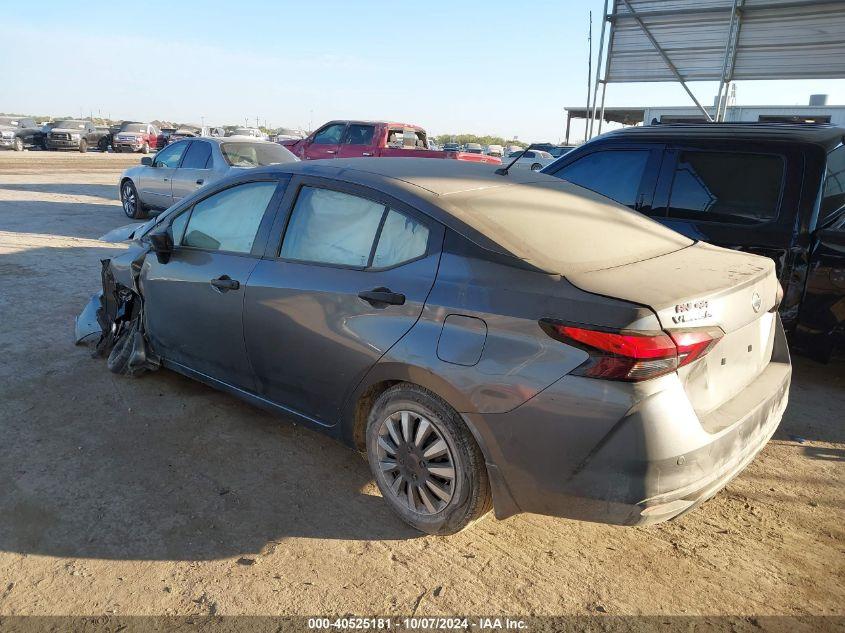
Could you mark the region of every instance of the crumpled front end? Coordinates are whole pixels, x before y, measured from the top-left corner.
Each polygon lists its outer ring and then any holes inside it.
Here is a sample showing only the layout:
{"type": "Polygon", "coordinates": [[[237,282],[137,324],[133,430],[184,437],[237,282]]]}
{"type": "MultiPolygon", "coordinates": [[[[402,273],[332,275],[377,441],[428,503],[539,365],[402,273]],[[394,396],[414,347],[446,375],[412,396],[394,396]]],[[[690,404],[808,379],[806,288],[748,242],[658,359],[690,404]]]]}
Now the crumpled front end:
{"type": "Polygon", "coordinates": [[[80,344],[92,339],[95,334],[100,334],[94,349],[93,356],[108,357],[108,367],[112,372],[132,376],[159,369],[160,359],[150,348],[146,335],[144,313],[144,302],[137,283],[141,266],[148,252],[144,251],[130,263],[131,287],[121,283],[115,278],[110,258],[102,260],[102,291],[93,295],[86,306],[76,319],[76,343],[80,344]]]}

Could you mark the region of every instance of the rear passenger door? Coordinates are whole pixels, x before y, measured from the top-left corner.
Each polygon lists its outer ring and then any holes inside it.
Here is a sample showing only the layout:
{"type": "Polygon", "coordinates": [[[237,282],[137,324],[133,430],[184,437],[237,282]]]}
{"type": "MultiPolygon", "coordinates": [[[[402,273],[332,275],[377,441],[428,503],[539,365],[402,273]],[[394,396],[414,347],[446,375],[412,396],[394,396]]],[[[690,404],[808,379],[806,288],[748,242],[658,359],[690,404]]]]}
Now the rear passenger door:
{"type": "Polygon", "coordinates": [[[205,184],[211,172],[212,162],[212,148],[209,142],[201,140],[191,140],[179,167],[174,172],[172,183],[172,195],[174,203],[191,194],[205,184]]]}
{"type": "Polygon", "coordinates": [[[376,126],[372,124],[348,124],[338,152],[338,157],[366,157],[374,155],[376,126]]]}
{"type": "Polygon", "coordinates": [[[605,196],[634,210],[653,216],[652,202],[661,162],[661,145],[598,146],[590,151],[571,156],[549,170],[548,173],[605,196]]]}
{"type": "Polygon", "coordinates": [[[443,226],[398,202],[366,188],[304,177],[293,181],[281,206],[291,211],[279,214],[268,251],[256,267],[247,284],[244,308],[244,336],[260,394],[322,425],[334,425],[346,396],[380,357],[410,329],[418,319],[436,275],[443,238],[443,226]]]}

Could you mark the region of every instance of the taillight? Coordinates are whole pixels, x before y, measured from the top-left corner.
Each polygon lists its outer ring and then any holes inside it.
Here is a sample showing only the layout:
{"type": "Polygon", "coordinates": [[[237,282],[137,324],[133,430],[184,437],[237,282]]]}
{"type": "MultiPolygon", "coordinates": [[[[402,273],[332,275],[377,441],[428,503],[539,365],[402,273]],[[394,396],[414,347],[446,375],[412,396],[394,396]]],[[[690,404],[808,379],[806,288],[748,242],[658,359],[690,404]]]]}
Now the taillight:
{"type": "Polygon", "coordinates": [[[540,321],[541,328],[552,338],[587,351],[591,357],[571,373],[576,375],[620,381],[639,382],[667,374],[704,356],[717,344],[723,334],[720,328],[699,328],[662,332],[637,332],[587,328],[544,319],[540,321]]]}

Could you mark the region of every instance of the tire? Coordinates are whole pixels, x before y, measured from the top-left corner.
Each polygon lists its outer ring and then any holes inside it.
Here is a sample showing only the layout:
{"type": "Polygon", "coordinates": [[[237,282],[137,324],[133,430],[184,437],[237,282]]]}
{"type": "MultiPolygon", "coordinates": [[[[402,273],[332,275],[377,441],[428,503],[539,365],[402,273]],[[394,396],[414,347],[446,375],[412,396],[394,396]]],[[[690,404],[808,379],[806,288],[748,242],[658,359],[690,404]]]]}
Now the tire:
{"type": "Polygon", "coordinates": [[[149,154],[150,148],[149,143],[147,143],[145,142],[141,150],[144,155],[149,154]]]}
{"type": "Polygon", "coordinates": [[[16,137],[14,141],[14,150],[20,152],[24,150],[24,145],[23,141],[20,137],[16,137]]]}
{"type": "Polygon", "coordinates": [[[531,165],[530,169],[533,171],[539,171],[541,168],[542,170],[542,165],[538,163],[535,163],[531,165]]]}
{"type": "Polygon", "coordinates": [[[87,141],[85,139],[81,139],[83,140],[80,140],[79,148],[79,152],[82,153],[87,153],[88,149],[87,141]]]}
{"type": "Polygon", "coordinates": [[[122,207],[125,214],[132,219],[143,219],[147,217],[147,211],[139,197],[136,189],[131,180],[125,180],[121,185],[120,194],[122,207]]]}
{"type": "Polygon", "coordinates": [[[104,137],[98,141],[98,149],[102,152],[107,152],[109,143],[108,142],[108,138],[104,137]]]}
{"type": "Polygon", "coordinates": [[[426,389],[410,383],[401,383],[386,390],[376,401],[369,414],[366,433],[366,447],[371,470],[382,495],[390,506],[404,521],[421,532],[436,535],[448,535],[458,532],[488,512],[492,506],[489,480],[481,451],[459,414],[440,398],[426,389]]]}

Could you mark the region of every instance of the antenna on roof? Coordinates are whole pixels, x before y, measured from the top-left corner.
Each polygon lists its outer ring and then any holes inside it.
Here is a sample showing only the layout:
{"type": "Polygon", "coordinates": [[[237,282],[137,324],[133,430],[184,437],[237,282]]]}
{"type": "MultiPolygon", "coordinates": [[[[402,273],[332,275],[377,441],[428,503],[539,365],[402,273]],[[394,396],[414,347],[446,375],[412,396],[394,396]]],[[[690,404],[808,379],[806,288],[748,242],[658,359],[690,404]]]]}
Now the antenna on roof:
{"type": "Polygon", "coordinates": [[[524,155],[528,148],[521,151],[506,167],[499,168],[494,171],[495,174],[504,176],[508,175],[510,168],[524,155]]]}

